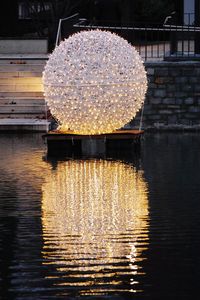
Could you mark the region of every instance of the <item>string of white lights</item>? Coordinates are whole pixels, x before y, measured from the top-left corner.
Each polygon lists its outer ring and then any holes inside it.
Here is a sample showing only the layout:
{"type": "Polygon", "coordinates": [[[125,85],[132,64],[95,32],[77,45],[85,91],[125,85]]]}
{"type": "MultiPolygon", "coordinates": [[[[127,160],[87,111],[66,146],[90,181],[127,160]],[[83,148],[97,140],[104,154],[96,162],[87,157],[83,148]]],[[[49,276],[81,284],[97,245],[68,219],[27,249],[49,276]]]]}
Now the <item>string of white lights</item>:
{"type": "Polygon", "coordinates": [[[51,55],[46,65],[43,75],[44,92],[47,103],[52,113],[59,121],[61,125],[61,130],[70,130],[80,134],[93,134],[108,133],[122,127],[131,120],[142,106],[147,88],[147,82],[146,73],[141,59],[137,51],[124,39],[110,32],[97,30],[92,31],[83,31],[72,36],[60,44],[51,55]]]}

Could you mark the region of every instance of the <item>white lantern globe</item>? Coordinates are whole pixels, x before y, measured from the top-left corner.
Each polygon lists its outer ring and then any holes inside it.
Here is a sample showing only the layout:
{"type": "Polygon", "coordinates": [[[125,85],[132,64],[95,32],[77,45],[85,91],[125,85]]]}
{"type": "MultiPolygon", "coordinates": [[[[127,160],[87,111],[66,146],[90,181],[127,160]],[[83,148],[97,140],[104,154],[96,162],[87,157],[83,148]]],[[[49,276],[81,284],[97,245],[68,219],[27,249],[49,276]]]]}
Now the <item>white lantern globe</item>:
{"type": "Polygon", "coordinates": [[[75,133],[82,134],[96,134],[109,133],[122,127],[133,119],[143,104],[147,87],[147,78],[143,63],[138,53],[133,46],[129,44],[126,40],[113,33],[99,30],[94,30],[90,31],[82,31],[73,35],[61,43],[53,52],[50,56],[43,73],[43,81],[45,98],[53,116],[60,122],[60,130],[65,131],[71,130],[75,133]]]}

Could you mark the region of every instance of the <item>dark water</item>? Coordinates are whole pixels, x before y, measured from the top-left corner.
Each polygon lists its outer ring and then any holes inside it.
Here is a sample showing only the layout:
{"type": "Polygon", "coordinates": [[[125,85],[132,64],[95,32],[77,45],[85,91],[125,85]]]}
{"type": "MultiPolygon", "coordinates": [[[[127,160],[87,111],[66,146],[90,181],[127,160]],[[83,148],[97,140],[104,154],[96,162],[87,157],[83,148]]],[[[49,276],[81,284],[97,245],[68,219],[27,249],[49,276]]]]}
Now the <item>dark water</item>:
{"type": "Polygon", "coordinates": [[[162,134],[146,135],[142,148],[141,156],[131,163],[117,160],[50,160],[45,157],[46,149],[40,135],[6,135],[0,134],[0,273],[1,299],[29,300],[34,299],[185,299],[197,299],[199,292],[200,270],[200,134],[162,134]]]}

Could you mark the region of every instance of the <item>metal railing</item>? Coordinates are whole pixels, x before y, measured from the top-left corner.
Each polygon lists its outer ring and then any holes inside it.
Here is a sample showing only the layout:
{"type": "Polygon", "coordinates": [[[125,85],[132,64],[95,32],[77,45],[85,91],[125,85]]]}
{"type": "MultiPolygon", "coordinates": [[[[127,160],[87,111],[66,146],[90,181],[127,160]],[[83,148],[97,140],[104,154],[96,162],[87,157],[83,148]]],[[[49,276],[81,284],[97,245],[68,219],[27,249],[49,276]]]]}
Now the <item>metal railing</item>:
{"type": "Polygon", "coordinates": [[[61,25],[62,21],[74,20],[76,18],[77,22],[71,23],[71,29],[67,30],[67,32],[72,32],[72,27],[74,32],[85,30],[90,30],[95,29],[108,30],[116,33],[128,40],[133,46],[135,46],[142,58],[146,61],[174,60],[179,59],[187,60],[193,58],[200,58],[200,27],[188,25],[169,25],[165,24],[161,25],[147,26],[138,23],[133,25],[120,26],[111,24],[105,25],[101,23],[82,19],[77,20],[77,14],[70,17],[59,21],[58,31],[56,41],[56,45],[58,45],[60,40],[68,35],[62,36],[61,31],[61,25]]]}
{"type": "Polygon", "coordinates": [[[192,26],[177,26],[173,25],[157,26],[106,26],[87,24],[80,24],[78,23],[73,26],[78,30],[89,30],[94,29],[109,30],[115,32],[124,37],[131,43],[135,46],[144,60],[152,60],[175,59],[181,57],[187,59],[193,56],[197,56],[200,51],[198,51],[198,44],[200,32],[200,28],[192,26]]]}

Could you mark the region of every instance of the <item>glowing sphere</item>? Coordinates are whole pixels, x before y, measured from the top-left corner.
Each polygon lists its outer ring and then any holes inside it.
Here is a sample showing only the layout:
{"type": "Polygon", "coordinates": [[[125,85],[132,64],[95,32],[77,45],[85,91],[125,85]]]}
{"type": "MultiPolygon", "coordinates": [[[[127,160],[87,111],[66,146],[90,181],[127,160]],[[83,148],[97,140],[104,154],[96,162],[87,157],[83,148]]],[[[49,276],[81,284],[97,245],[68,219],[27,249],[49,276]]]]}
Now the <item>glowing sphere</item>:
{"type": "Polygon", "coordinates": [[[53,116],[59,121],[61,130],[71,130],[76,133],[85,134],[93,134],[108,133],[113,131],[122,127],[133,119],[143,103],[147,87],[147,82],[146,73],[141,59],[137,51],[124,39],[113,33],[98,30],[92,31],[85,31],[75,34],[64,41],[57,47],[50,56],[45,68],[43,75],[44,92],[47,103],[53,116]]]}

